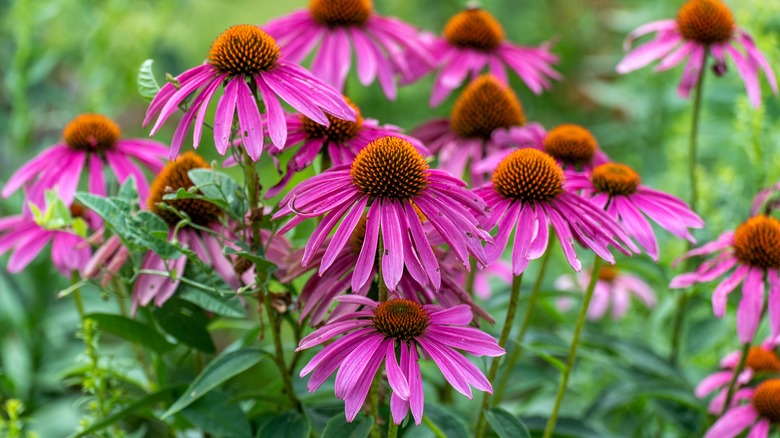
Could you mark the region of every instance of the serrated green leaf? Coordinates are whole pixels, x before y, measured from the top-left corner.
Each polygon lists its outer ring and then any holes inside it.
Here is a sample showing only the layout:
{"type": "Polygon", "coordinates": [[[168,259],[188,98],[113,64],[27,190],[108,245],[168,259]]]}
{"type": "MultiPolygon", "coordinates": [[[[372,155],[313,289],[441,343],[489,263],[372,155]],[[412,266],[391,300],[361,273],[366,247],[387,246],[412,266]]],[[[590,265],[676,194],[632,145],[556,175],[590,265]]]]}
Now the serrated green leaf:
{"type": "Polygon", "coordinates": [[[154,77],[152,67],[154,61],[151,59],[147,59],[140,66],[137,77],[137,85],[139,94],[148,101],[150,101],[156,96],[160,89],[160,87],[154,77]]]}
{"type": "Polygon", "coordinates": [[[161,327],[169,334],[181,342],[191,347],[207,353],[214,353],[216,349],[207,327],[209,320],[207,316],[203,310],[193,304],[173,297],[162,306],[153,311],[156,319],[161,327]]]}
{"type": "Polygon", "coordinates": [[[196,427],[204,432],[216,437],[227,438],[251,438],[251,427],[244,413],[238,405],[230,403],[230,399],[224,394],[217,392],[210,392],[184,409],[181,414],[196,427]]]}
{"type": "Polygon", "coordinates": [[[196,168],[187,172],[191,180],[205,198],[219,206],[224,206],[224,210],[235,219],[242,219],[246,210],[248,203],[245,198],[244,191],[236,181],[226,174],[209,169],[196,168]]]}
{"type": "Polygon", "coordinates": [[[177,297],[181,299],[197,305],[207,311],[224,316],[234,318],[241,318],[245,316],[245,309],[235,293],[230,297],[206,291],[189,285],[181,284],[177,291],[177,297]]]}
{"type": "Polygon", "coordinates": [[[331,418],[328,422],[320,438],[364,438],[368,437],[372,429],[374,422],[373,417],[367,416],[361,414],[354,419],[351,423],[346,421],[345,413],[341,413],[331,418]]]}
{"type": "Polygon", "coordinates": [[[122,338],[147,347],[157,352],[166,352],[175,346],[170,343],[160,334],[152,328],[138,321],[130,319],[120,315],[101,313],[93,313],[86,316],[95,321],[100,329],[106,332],[111,333],[122,338]]]}
{"type": "Polygon", "coordinates": [[[188,406],[231,378],[250,368],[260,362],[267,354],[260,349],[252,348],[248,348],[222,354],[211,361],[195,379],[180,398],[160,417],[164,419],[180,411],[188,406]]]}
{"type": "Polygon", "coordinates": [[[488,422],[493,429],[500,438],[530,438],[530,434],[527,428],[517,417],[502,409],[498,408],[488,409],[485,414],[488,422]]]}
{"type": "Polygon", "coordinates": [[[256,438],[295,438],[308,437],[311,432],[311,425],[307,418],[295,411],[291,411],[278,416],[266,422],[262,428],[258,432],[256,438]]]}

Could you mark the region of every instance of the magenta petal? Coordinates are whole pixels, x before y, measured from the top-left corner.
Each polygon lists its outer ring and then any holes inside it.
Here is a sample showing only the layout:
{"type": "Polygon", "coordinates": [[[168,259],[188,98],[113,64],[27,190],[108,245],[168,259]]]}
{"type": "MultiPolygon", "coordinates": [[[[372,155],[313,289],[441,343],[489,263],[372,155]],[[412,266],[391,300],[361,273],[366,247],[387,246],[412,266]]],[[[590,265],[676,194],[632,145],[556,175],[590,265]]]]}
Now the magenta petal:
{"type": "Polygon", "coordinates": [[[225,155],[227,149],[230,144],[234,114],[238,97],[238,82],[243,81],[243,77],[236,76],[231,79],[225,88],[224,93],[220,98],[215,112],[213,135],[216,148],[220,155],[225,155]]]}
{"type": "Polygon", "coordinates": [[[384,200],[382,208],[381,229],[384,248],[383,253],[379,255],[381,259],[382,273],[385,282],[390,291],[395,291],[403,273],[404,269],[404,256],[403,245],[401,239],[401,233],[407,230],[401,230],[398,216],[400,207],[396,201],[388,200],[384,200]]]}
{"type": "Polygon", "coordinates": [[[740,342],[747,343],[752,341],[761,319],[764,296],[764,291],[763,270],[756,268],[751,268],[743,284],[742,293],[742,298],[739,305],[737,313],[737,329],[740,342]]]}
{"type": "Polygon", "coordinates": [[[239,135],[244,148],[253,161],[258,161],[263,149],[263,137],[262,122],[255,98],[245,81],[242,77],[239,81],[233,81],[238,84],[236,105],[237,109],[239,124],[239,135]]]}
{"type": "Polygon", "coordinates": [[[366,230],[364,239],[352,278],[352,288],[354,291],[361,290],[364,285],[367,284],[373,271],[376,255],[378,243],[382,212],[381,202],[374,202],[371,206],[367,214],[366,221],[366,230]]]}
{"type": "Polygon", "coordinates": [[[734,438],[751,425],[758,417],[758,413],[751,405],[731,408],[721,417],[715,423],[707,432],[704,438],[734,438]]]}
{"type": "Polygon", "coordinates": [[[388,381],[392,389],[394,394],[404,400],[408,400],[410,396],[410,391],[407,380],[397,362],[395,351],[395,341],[393,340],[387,344],[385,363],[388,381]]]}
{"type": "Polygon", "coordinates": [[[284,112],[277,97],[263,79],[261,75],[255,75],[255,82],[261,95],[267,111],[267,128],[273,144],[279,149],[283,148],[287,141],[287,124],[284,112]]]}

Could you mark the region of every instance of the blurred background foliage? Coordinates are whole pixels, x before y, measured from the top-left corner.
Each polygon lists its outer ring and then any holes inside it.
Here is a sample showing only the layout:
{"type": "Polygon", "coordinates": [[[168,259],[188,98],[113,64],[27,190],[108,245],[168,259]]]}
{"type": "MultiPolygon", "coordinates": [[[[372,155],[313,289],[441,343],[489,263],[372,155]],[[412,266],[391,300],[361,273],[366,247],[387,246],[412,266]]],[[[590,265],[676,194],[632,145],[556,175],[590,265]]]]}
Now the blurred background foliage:
{"type": "MultiPolygon", "coordinates": [[[[147,105],[136,90],[136,70],[145,59],[153,58],[158,81],[166,71],[175,75],[203,61],[213,39],[230,24],[259,23],[306,5],[306,0],[199,1],[185,0],[8,0],[0,3],[0,69],[3,79],[0,95],[0,182],[43,148],[57,141],[65,124],[80,112],[102,112],[118,120],[126,136],[145,137],[149,132],[139,126],[147,105]]],[[[511,41],[534,46],[550,40],[561,61],[557,68],[566,78],[543,96],[535,96],[513,76],[513,84],[530,119],[550,127],[563,122],[581,123],[592,130],[612,159],[636,167],[646,184],[688,199],[686,169],[690,103],[675,94],[681,68],[658,74],[647,68],[623,77],[613,71],[622,54],[623,36],[642,23],[673,16],[682,1],[598,0],[483,0],[482,5],[498,17],[511,41]]],[[[705,403],[692,398],[692,389],[703,375],[713,370],[724,353],[738,348],[732,316],[718,321],[712,315],[706,286],[689,302],[681,362],[676,368],[667,362],[674,294],[665,287],[674,272],[669,263],[684,251],[684,244],[661,232],[662,261],[658,266],[643,257],[619,263],[649,279],[660,299],[659,306],[650,313],[635,303],[628,317],[620,321],[605,320],[589,326],[565,404],[559,434],[577,436],[697,436],[706,424],[705,403]]],[[[67,378],[88,364],[82,341],[73,335],[78,322],[69,299],[58,300],[55,293],[67,285],[45,261],[39,260],[23,273],[12,276],[0,268],[0,400],[17,399],[24,402],[23,416],[41,437],[65,436],[74,430],[86,408],[80,389],[67,378]]],[[[704,242],[744,220],[755,191],[780,179],[777,152],[780,141],[780,100],[768,97],[760,110],[750,108],[741,82],[733,67],[725,77],[707,76],[700,144],[701,214],[708,226],[695,234],[704,242]]],[[[528,352],[518,366],[505,400],[509,410],[525,418],[530,429],[542,428],[557,384],[559,362],[568,344],[575,314],[555,310],[552,280],[570,270],[559,253],[548,273],[544,298],[527,342],[528,352]]],[[[447,114],[455,97],[434,110],[427,106],[432,77],[402,89],[396,102],[387,102],[377,85],[364,89],[351,76],[348,93],[367,116],[410,129],[428,119],[447,114]]],[[[751,33],[776,70],[780,74],[780,2],[760,0],[728,1],[740,25],[751,33]]],[[[462,0],[375,0],[376,10],[438,33],[448,18],[465,5],[462,0]]],[[[131,356],[124,345],[108,338],[101,342],[101,357],[121,369],[131,356]]],[[[243,378],[242,385],[259,389],[269,385],[266,366],[243,378]]],[[[90,311],[112,307],[97,290],[86,290],[90,311]]],[[[0,216],[19,213],[21,195],[0,202],[0,216]]],[[[455,396],[455,410],[472,417],[478,402],[455,396]]],[[[498,321],[507,296],[499,291],[487,305],[498,321]]],[[[244,329],[239,322],[214,328],[228,340],[244,329]]],[[[269,162],[262,162],[262,183],[267,186],[278,178],[269,162]]],[[[174,124],[168,124],[157,138],[169,141],[174,124]]],[[[200,150],[210,159],[217,158],[207,143],[200,150]]],[[[312,397],[332,397],[325,388],[312,397]]],[[[409,436],[425,436],[425,432],[409,432],[409,436]]],[[[441,378],[427,369],[433,381],[441,378]]],[[[770,92],[762,78],[765,97],[770,92]]],[[[527,278],[535,276],[533,263],[527,278]]]]}

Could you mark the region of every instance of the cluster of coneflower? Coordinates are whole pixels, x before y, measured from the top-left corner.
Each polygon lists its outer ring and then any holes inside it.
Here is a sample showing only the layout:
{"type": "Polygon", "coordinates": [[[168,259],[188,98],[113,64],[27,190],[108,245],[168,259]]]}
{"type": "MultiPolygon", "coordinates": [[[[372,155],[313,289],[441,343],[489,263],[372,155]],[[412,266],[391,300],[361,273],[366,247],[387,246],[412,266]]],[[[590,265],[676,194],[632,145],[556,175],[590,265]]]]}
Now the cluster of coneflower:
{"type": "MultiPolygon", "coordinates": [[[[144,208],[163,219],[170,229],[168,238],[190,250],[170,259],[149,248],[133,278],[132,309],[153,304],[159,306],[175,294],[189,263],[205,264],[235,290],[256,292],[275,328],[278,315],[259,256],[277,267],[274,281],[289,285],[298,277],[309,276],[289,309],[315,330],[300,340],[298,350],[325,345],[300,372],[313,392],[335,372],[335,395],[344,402],[348,422],[362,410],[371,389],[384,384],[391,415],[387,434],[393,436],[410,411],[416,425],[423,421],[424,391],[419,361],[432,359],[453,388],[471,399],[472,387],[491,394],[500,369],[511,370],[520,352],[516,349],[502,362],[515,318],[523,273],[534,259],[545,265],[556,239],[573,270],[583,270],[575,246],[595,253],[590,273],[580,277],[585,296],[545,436],[552,434],[573,364],[585,315],[599,319],[611,305],[615,317],[625,314],[631,292],[651,306],[655,293],[638,277],[600,263],[616,263],[612,251],[660,258],[652,222],[681,239],[695,242],[689,230],[705,224],[685,201],[643,185],[638,171],[610,160],[588,128],[568,123],[547,129],[529,120],[507,80],[510,69],[537,95],[563,77],[551,67],[558,61],[547,45],[523,48],[507,41],[501,24],[487,10],[472,6],[452,17],[439,37],[375,12],[370,0],[311,0],[309,8],[263,25],[235,25],[215,38],[205,62],[166,82],[151,102],[144,122],[154,135],[175,113],[183,112],[170,146],[151,141],[122,139],[118,125],[103,115],[82,114],[64,129],[63,141],[26,164],[4,185],[4,197],[24,186],[28,206],[21,215],[0,220],[0,252],[12,250],[7,269],[20,272],[50,240],[53,263],[63,275],[97,279],[105,286],[129,264],[131,249],[113,230],[114,218],[98,216],[75,201],[80,183],[90,195],[110,196],[105,170],[111,170],[110,182],[134,179],[144,208]],[[389,100],[396,99],[396,88],[436,71],[430,103],[436,106],[460,88],[449,118],[428,121],[409,133],[364,116],[363,109],[343,95],[347,76],[353,69],[363,85],[377,81],[389,100]],[[206,141],[203,130],[210,107],[215,107],[211,128],[215,150],[230,157],[224,164],[244,167],[247,207],[242,220],[227,216],[220,206],[200,196],[175,196],[194,188],[189,172],[212,166],[194,152],[179,153],[191,131],[193,148],[206,141]],[[499,340],[480,329],[480,320],[496,323],[478,303],[490,297],[485,275],[498,275],[512,286],[499,340]],[[265,193],[257,182],[256,163],[265,151],[276,160],[282,179],[265,193]],[[41,221],[47,202],[70,207],[66,228],[41,221]],[[294,248],[285,236],[307,220],[316,224],[303,248],[294,248]],[[322,172],[287,189],[293,177],[320,159],[322,172]],[[69,227],[81,218],[96,233],[87,239],[69,227]],[[486,373],[463,355],[494,357],[486,373]],[[266,229],[268,216],[287,219],[278,229],[266,229]],[[276,206],[262,202],[287,190],[276,206]],[[158,175],[148,186],[143,167],[158,175]],[[257,258],[242,257],[239,250],[248,247],[257,258]],[[510,267],[500,260],[510,245],[510,267]],[[310,71],[298,64],[310,58],[310,71]],[[56,189],[57,200],[46,194],[56,189]]],[[[780,384],[771,379],[749,391],[744,371],[780,370],[777,356],[758,361],[768,350],[748,349],[762,317],[764,281],[769,283],[769,315],[773,336],[780,334],[780,221],[760,213],[716,241],[691,251],[688,256],[719,253],[695,271],[673,279],[673,288],[709,281],[735,269],[712,293],[716,316],[725,314],[727,294],[744,280],[743,297],[737,313],[744,360],[732,357],[716,381],[698,392],[726,385],[712,412],[728,411],[709,432],[712,437],[756,423],[753,436],[765,436],[771,422],[780,422],[780,384]]],[[[749,36],[735,25],[731,12],[719,0],[689,0],[675,18],[643,25],[628,40],[656,31],[657,39],[630,52],[616,68],[625,73],[660,59],[659,70],[686,63],[680,95],[699,89],[710,56],[717,74],[725,74],[726,56],[733,60],[755,106],[760,103],[758,71],[762,68],[776,93],[775,76],[749,36]]],[[[281,343],[277,342],[276,361],[293,405],[299,405],[291,385],[281,343]]],[[[476,433],[486,434],[484,411],[501,400],[485,395],[476,433]]],[[[374,400],[367,413],[379,415],[374,400]]]]}

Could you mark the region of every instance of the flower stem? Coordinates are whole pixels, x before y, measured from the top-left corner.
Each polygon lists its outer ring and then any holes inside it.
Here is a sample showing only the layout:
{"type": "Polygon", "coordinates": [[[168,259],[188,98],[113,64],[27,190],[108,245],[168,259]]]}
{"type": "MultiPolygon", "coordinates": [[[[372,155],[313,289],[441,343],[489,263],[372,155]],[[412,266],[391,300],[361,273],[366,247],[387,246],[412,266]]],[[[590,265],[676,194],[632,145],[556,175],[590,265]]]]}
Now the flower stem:
{"type": "MultiPolygon", "coordinates": [[[[522,274],[513,278],[509,302],[506,316],[503,328],[499,338],[499,344],[502,348],[506,348],[506,344],[514,322],[518,305],[523,276],[522,274]]],[[[491,398],[490,394],[485,393],[476,428],[476,436],[481,437],[485,435],[486,420],[485,413],[490,406],[491,398]]],[[[500,364],[500,357],[495,357],[492,361],[487,377],[488,381],[492,382],[495,378],[500,364]]]]}
{"type": "Polygon", "coordinates": [[[740,374],[741,374],[745,367],[750,350],[751,346],[751,342],[747,342],[743,344],[740,359],[738,365],[735,369],[731,379],[728,387],[726,399],[720,415],[721,416],[727,411],[729,406],[731,403],[735,390],[736,383],[740,374]]]}
{"type": "MultiPolygon", "coordinates": [[[[379,387],[381,383],[381,372],[382,368],[380,366],[373,380],[369,392],[369,410],[375,421],[371,433],[372,438],[381,438],[380,425],[379,405],[380,401],[379,392],[379,387]]],[[[388,297],[388,288],[384,281],[382,270],[382,258],[384,254],[384,245],[380,236],[378,243],[377,282],[378,280],[378,301],[381,302],[387,301],[388,297]]],[[[394,424],[391,418],[390,424],[394,424]]]]}
{"type": "Polygon", "coordinates": [[[465,289],[469,296],[473,298],[475,294],[474,290],[476,278],[476,270],[477,272],[476,260],[472,259],[470,263],[470,268],[467,274],[465,285],[465,289]]]}
{"type": "Polygon", "coordinates": [[[398,425],[394,422],[392,418],[392,414],[390,414],[388,420],[388,427],[387,438],[397,438],[398,430],[398,425]]]}
{"type": "Polygon", "coordinates": [[[590,281],[577,319],[574,333],[569,350],[566,365],[562,374],[552,412],[548,420],[543,437],[550,438],[553,434],[564,395],[565,395],[570,374],[573,368],[579,343],[580,337],[586,321],[588,309],[598,280],[602,261],[600,257],[596,256],[593,264],[590,281]]]}
{"type": "MultiPolygon", "coordinates": [[[[698,75],[695,89],[689,138],[688,163],[688,173],[690,192],[690,201],[689,203],[691,210],[696,211],[698,202],[698,186],[696,178],[698,133],[700,118],[705,68],[707,64],[707,55],[705,54],[701,69],[698,75]]],[[[671,341],[670,362],[674,365],[678,360],[683,323],[689,292],[684,290],[677,296],[676,311],[674,318],[672,337],[671,341]]]]}
{"type": "Polygon", "coordinates": [[[520,355],[521,351],[521,344],[528,329],[534,312],[536,302],[538,298],[548,262],[551,252],[551,246],[548,247],[543,256],[538,274],[532,289],[526,308],[521,325],[514,342],[514,345],[507,359],[502,376],[496,388],[492,404],[497,405],[501,401],[503,396],[514,366],[520,355]]]}

